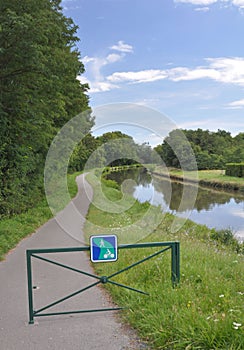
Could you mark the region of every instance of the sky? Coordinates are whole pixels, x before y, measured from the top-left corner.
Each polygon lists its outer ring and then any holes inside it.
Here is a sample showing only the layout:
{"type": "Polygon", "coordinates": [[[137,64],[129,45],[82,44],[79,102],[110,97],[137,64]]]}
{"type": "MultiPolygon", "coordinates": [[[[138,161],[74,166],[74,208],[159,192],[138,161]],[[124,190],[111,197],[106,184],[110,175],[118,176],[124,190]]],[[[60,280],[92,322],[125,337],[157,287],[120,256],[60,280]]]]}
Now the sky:
{"type": "Polygon", "coordinates": [[[72,19],[79,27],[77,35],[80,39],[78,46],[86,72],[79,78],[82,83],[89,83],[90,105],[95,111],[97,129],[104,131],[103,125],[111,124],[110,130],[118,129],[116,123],[123,124],[122,132],[132,129],[130,125],[126,130],[126,124],[137,124],[138,129],[150,130],[151,140],[142,132],[138,140],[147,141],[153,146],[162,142],[161,124],[173,125],[183,129],[201,129],[213,131],[220,129],[231,132],[232,136],[244,131],[244,0],[62,0],[63,13],[72,19]],[[126,117],[116,115],[121,104],[125,106],[138,106],[137,112],[129,114],[126,108],[126,117]],[[111,105],[109,117],[100,116],[100,112],[108,109],[111,105]],[[111,111],[114,119],[111,123],[111,111]],[[141,113],[144,106],[146,113],[141,113]]]}

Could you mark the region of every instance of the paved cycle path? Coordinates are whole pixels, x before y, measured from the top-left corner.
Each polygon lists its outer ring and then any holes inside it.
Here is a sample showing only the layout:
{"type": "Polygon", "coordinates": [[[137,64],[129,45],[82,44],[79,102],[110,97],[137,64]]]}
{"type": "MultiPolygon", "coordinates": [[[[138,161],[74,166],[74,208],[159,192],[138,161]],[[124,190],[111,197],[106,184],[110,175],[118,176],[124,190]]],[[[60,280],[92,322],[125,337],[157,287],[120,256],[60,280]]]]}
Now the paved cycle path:
{"type": "MultiPolygon", "coordinates": [[[[92,195],[92,189],[84,179],[84,174],[77,178],[79,192],[75,199],[60,213],[57,221],[54,217],[29,237],[25,239],[12,251],[7,255],[5,260],[0,263],[0,350],[41,350],[45,349],[60,350],[118,350],[145,349],[145,345],[138,340],[133,332],[121,324],[115,311],[69,315],[63,315],[35,318],[34,326],[28,323],[28,305],[26,259],[25,255],[26,249],[43,248],[76,247],[84,245],[74,237],[81,237],[84,220],[92,195]],[[73,214],[78,209],[82,216],[73,214]]],[[[38,309],[80,289],[95,281],[89,277],[58,267],[33,258],[33,284],[37,287],[33,290],[34,296],[34,308],[38,309]]],[[[101,287],[94,287],[54,307],[46,312],[59,311],[93,309],[112,307],[109,297],[101,287]]],[[[57,261],[93,274],[88,255],[84,252],[53,254],[51,258],[57,261]]]]}

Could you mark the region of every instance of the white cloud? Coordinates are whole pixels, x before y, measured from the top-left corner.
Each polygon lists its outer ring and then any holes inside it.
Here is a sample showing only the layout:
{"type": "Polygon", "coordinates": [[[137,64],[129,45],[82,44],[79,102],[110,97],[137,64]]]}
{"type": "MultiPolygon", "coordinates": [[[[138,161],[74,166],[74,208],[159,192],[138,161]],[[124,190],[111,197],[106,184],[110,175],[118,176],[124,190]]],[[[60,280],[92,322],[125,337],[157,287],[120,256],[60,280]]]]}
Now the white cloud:
{"type": "MultiPolygon", "coordinates": [[[[123,56],[118,54],[110,54],[105,57],[106,58],[96,57],[91,57],[85,56],[82,60],[86,68],[87,71],[88,69],[91,76],[92,83],[90,80],[90,85],[92,88],[93,83],[103,82],[104,80],[103,73],[102,75],[101,69],[106,66],[121,60],[123,56]]],[[[102,90],[100,91],[104,91],[106,90],[102,90]]]]}
{"type": "Polygon", "coordinates": [[[114,63],[121,60],[123,57],[123,55],[122,54],[118,54],[112,53],[103,58],[99,57],[94,57],[84,56],[86,57],[82,58],[82,62],[86,65],[90,64],[94,70],[98,71],[99,70],[104,66],[108,65],[109,64],[114,63]]]}
{"type": "Polygon", "coordinates": [[[110,82],[107,81],[102,77],[100,81],[98,80],[90,80],[83,75],[82,76],[78,76],[77,78],[80,82],[82,84],[88,84],[89,86],[89,93],[107,92],[108,91],[118,88],[119,88],[119,86],[110,82]]]}
{"type": "Polygon", "coordinates": [[[123,42],[125,41],[118,41],[118,43],[117,44],[110,47],[110,49],[115,50],[121,52],[128,53],[132,53],[133,51],[133,47],[130,45],[123,42]]]}
{"type": "Polygon", "coordinates": [[[90,84],[91,88],[90,88],[89,92],[93,93],[102,92],[106,92],[116,88],[118,88],[119,87],[115,85],[107,82],[90,82],[90,84]]]}
{"type": "Polygon", "coordinates": [[[209,64],[205,66],[199,66],[195,68],[179,67],[164,70],[156,69],[151,69],[133,72],[132,71],[126,72],[116,72],[106,78],[108,82],[115,83],[121,83],[125,82],[134,83],[144,83],[167,79],[175,82],[196,80],[203,79],[211,79],[221,83],[227,83],[239,85],[244,85],[244,57],[235,57],[233,58],[207,58],[206,61],[209,64]]]}
{"type": "Polygon", "coordinates": [[[100,81],[95,82],[94,80],[93,82],[87,79],[86,77],[82,76],[78,76],[77,78],[80,82],[82,84],[88,84],[90,88],[89,90],[89,94],[90,93],[104,92],[109,91],[113,89],[118,88],[116,85],[108,82],[102,81],[98,82],[100,81]]]}
{"type": "Polygon", "coordinates": [[[227,107],[233,109],[239,109],[244,108],[244,99],[242,99],[240,100],[234,101],[230,103],[229,103],[227,107]]]}
{"type": "Polygon", "coordinates": [[[77,76],[77,80],[79,80],[81,84],[90,84],[90,82],[87,78],[82,75],[83,76],[77,76]]]}
{"type": "Polygon", "coordinates": [[[162,70],[158,70],[153,69],[149,70],[145,70],[136,72],[117,72],[107,77],[107,80],[111,82],[123,82],[125,81],[133,83],[141,83],[150,82],[158,80],[166,79],[167,77],[166,71],[162,70]]]}
{"type": "Polygon", "coordinates": [[[209,8],[205,6],[208,6],[219,3],[218,4],[220,5],[225,4],[225,6],[228,5],[230,6],[233,5],[241,9],[244,9],[244,0],[174,0],[175,3],[190,4],[194,6],[204,6],[198,8],[198,11],[205,11],[209,10],[209,8]]]}
{"type": "Polygon", "coordinates": [[[112,53],[114,54],[109,54],[106,58],[104,62],[105,66],[107,64],[114,63],[121,60],[123,56],[118,54],[116,54],[112,53]]]}
{"type": "Polygon", "coordinates": [[[244,0],[234,0],[232,1],[235,6],[242,8],[244,8],[244,0]]]}
{"type": "Polygon", "coordinates": [[[206,60],[210,63],[210,67],[217,72],[218,72],[218,77],[216,80],[220,82],[226,83],[230,83],[240,85],[244,85],[244,57],[234,57],[230,58],[214,58],[216,59],[210,58],[206,60]]]}
{"type": "Polygon", "coordinates": [[[173,0],[177,3],[186,3],[194,5],[201,5],[205,6],[213,4],[219,1],[217,0],[173,0]]]}
{"type": "Polygon", "coordinates": [[[93,57],[86,56],[82,58],[82,60],[83,64],[87,64],[88,63],[96,61],[95,60],[95,58],[93,57]]]}
{"type": "Polygon", "coordinates": [[[85,76],[78,77],[81,83],[88,83],[90,87],[89,93],[104,92],[109,91],[113,89],[118,88],[118,86],[106,79],[103,74],[102,69],[106,66],[110,65],[119,61],[123,59],[128,52],[132,52],[132,46],[126,44],[122,41],[119,41],[117,45],[112,46],[111,49],[119,51],[119,53],[110,53],[105,57],[94,57],[84,56],[81,60],[85,66],[86,72],[85,76]]]}
{"type": "Polygon", "coordinates": [[[177,82],[182,81],[186,81],[202,79],[207,79],[205,78],[211,79],[218,80],[220,75],[219,72],[213,69],[209,68],[198,67],[194,69],[190,69],[185,67],[179,67],[168,70],[168,79],[177,82]]]}
{"type": "Polygon", "coordinates": [[[195,11],[202,12],[207,12],[211,9],[208,7],[198,7],[200,8],[195,8],[195,11]]]}

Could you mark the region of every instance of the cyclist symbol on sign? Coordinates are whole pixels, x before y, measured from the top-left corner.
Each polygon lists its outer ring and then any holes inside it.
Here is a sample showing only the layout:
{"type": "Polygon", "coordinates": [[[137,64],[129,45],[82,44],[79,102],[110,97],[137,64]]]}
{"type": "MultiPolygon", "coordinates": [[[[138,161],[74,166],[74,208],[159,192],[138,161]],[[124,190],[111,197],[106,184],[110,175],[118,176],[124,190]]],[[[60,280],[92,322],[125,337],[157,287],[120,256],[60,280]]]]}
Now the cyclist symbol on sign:
{"type": "Polygon", "coordinates": [[[112,253],[111,252],[108,248],[107,251],[104,255],[104,259],[105,259],[109,258],[107,257],[114,258],[114,254],[112,253]]]}

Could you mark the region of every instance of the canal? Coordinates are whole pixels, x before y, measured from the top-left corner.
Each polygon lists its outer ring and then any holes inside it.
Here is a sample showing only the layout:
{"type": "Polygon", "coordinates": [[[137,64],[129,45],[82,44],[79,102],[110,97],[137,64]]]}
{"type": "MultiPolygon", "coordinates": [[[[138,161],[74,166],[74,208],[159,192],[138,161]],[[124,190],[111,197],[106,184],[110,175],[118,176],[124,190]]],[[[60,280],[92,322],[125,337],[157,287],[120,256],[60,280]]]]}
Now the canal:
{"type": "Polygon", "coordinates": [[[217,191],[210,188],[202,187],[189,184],[185,184],[156,176],[152,176],[144,169],[130,170],[115,172],[108,175],[108,178],[116,181],[121,185],[125,180],[132,179],[134,183],[132,194],[140,202],[148,202],[153,205],[161,206],[163,212],[168,212],[183,218],[187,218],[197,223],[205,225],[210,228],[223,229],[230,229],[235,235],[239,241],[244,241],[244,194],[232,192],[217,191]]]}

